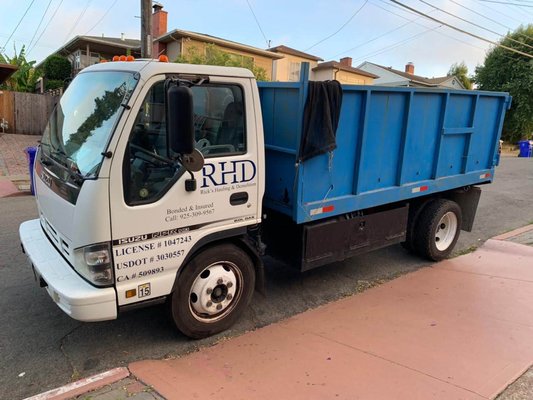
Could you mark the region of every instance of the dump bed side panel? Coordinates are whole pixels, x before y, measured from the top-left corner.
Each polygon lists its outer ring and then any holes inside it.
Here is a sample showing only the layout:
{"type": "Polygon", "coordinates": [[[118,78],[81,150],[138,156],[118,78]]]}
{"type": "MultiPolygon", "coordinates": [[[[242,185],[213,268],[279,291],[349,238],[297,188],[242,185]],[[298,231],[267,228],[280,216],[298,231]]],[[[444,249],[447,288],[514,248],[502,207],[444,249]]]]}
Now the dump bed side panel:
{"type": "Polygon", "coordinates": [[[305,84],[291,84],[291,88],[282,88],[283,84],[260,84],[260,91],[265,131],[267,175],[265,205],[291,216],[300,223],[469,185],[491,181],[498,158],[498,143],[505,113],[511,98],[502,93],[432,89],[379,87],[375,86],[343,86],[343,101],[337,135],[337,149],[331,153],[318,156],[295,166],[301,131],[301,121],[303,114],[305,84]]]}

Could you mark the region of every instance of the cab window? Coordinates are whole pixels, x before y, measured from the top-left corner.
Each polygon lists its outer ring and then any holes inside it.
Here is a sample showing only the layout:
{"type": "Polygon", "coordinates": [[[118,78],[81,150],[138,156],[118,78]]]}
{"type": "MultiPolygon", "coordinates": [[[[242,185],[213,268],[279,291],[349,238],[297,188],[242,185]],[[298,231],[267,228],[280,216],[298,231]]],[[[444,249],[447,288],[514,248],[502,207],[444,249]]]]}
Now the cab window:
{"type": "MultiPolygon", "coordinates": [[[[151,203],[162,197],[179,177],[185,172],[168,146],[166,126],[166,105],[165,82],[161,80],[149,90],[137,114],[134,125],[129,137],[127,152],[124,161],[124,196],[127,204],[132,205],[151,203]]],[[[195,146],[206,157],[221,157],[244,153],[246,151],[243,97],[242,89],[238,85],[208,84],[192,87],[194,108],[195,146]]]]}
{"type": "Polygon", "coordinates": [[[246,151],[244,110],[242,89],[236,85],[209,85],[192,86],[194,108],[196,148],[200,150],[206,158],[210,157],[237,154],[241,154],[246,151]]]}

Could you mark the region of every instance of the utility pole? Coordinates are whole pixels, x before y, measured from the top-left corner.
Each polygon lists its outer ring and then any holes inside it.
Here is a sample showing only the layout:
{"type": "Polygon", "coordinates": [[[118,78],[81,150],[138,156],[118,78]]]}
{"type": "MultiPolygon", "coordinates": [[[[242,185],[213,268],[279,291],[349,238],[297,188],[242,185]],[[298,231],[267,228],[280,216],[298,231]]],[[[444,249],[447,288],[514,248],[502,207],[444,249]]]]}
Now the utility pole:
{"type": "Polygon", "coordinates": [[[152,0],[141,0],[141,58],[152,58],[152,0]]]}

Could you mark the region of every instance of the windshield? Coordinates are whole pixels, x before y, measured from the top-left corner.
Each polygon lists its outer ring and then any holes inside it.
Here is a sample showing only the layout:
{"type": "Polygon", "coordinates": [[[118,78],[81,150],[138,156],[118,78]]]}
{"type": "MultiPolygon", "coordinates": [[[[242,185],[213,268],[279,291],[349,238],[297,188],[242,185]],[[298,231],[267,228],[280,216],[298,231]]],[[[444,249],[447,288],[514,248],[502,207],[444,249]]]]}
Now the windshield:
{"type": "Polygon", "coordinates": [[[61,98],[50,118],[41,141],[43,153],[68,168],[86,177],[96,174],[103,159],[103,155],[115,125],[137,82],[133,73],[112,71],[108,72],[92,72],[79,74],[72,82],[61,98]]]}

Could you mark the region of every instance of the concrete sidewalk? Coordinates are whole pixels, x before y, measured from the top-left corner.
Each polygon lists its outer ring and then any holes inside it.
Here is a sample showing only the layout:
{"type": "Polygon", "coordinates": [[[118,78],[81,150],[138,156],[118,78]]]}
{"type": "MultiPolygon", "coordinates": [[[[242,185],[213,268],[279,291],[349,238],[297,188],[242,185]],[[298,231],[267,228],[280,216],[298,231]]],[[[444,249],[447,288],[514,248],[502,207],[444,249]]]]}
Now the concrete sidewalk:
{"type": "Polygon", "coordinates": [[[5,197],[22,194],[29,194],[30,188],[30,181],[28,164],[25,152],[26,147],[37,146],[40,136],[0,133],[0,198],[5,197]]]}
{"type": "Polygon", "coordinates": [[[215,345],[178,359],[141,361],[129,365],[130,376],[118,375],[114,382],[90,393],[64,390],[55,396],[43,394],[35,399],[66,398],[75,396],[79,399],[101,400],[130,398],[135,400],[207,398],[234,399],[342,399],[491,399],[496,397],[500,400],[533,398],[533,370],[526,372],[533,363],[533,248],[523,244],[532,244],[533,225],[490,239],[475,252],[422,269],[361,293],[215,345]]]}

